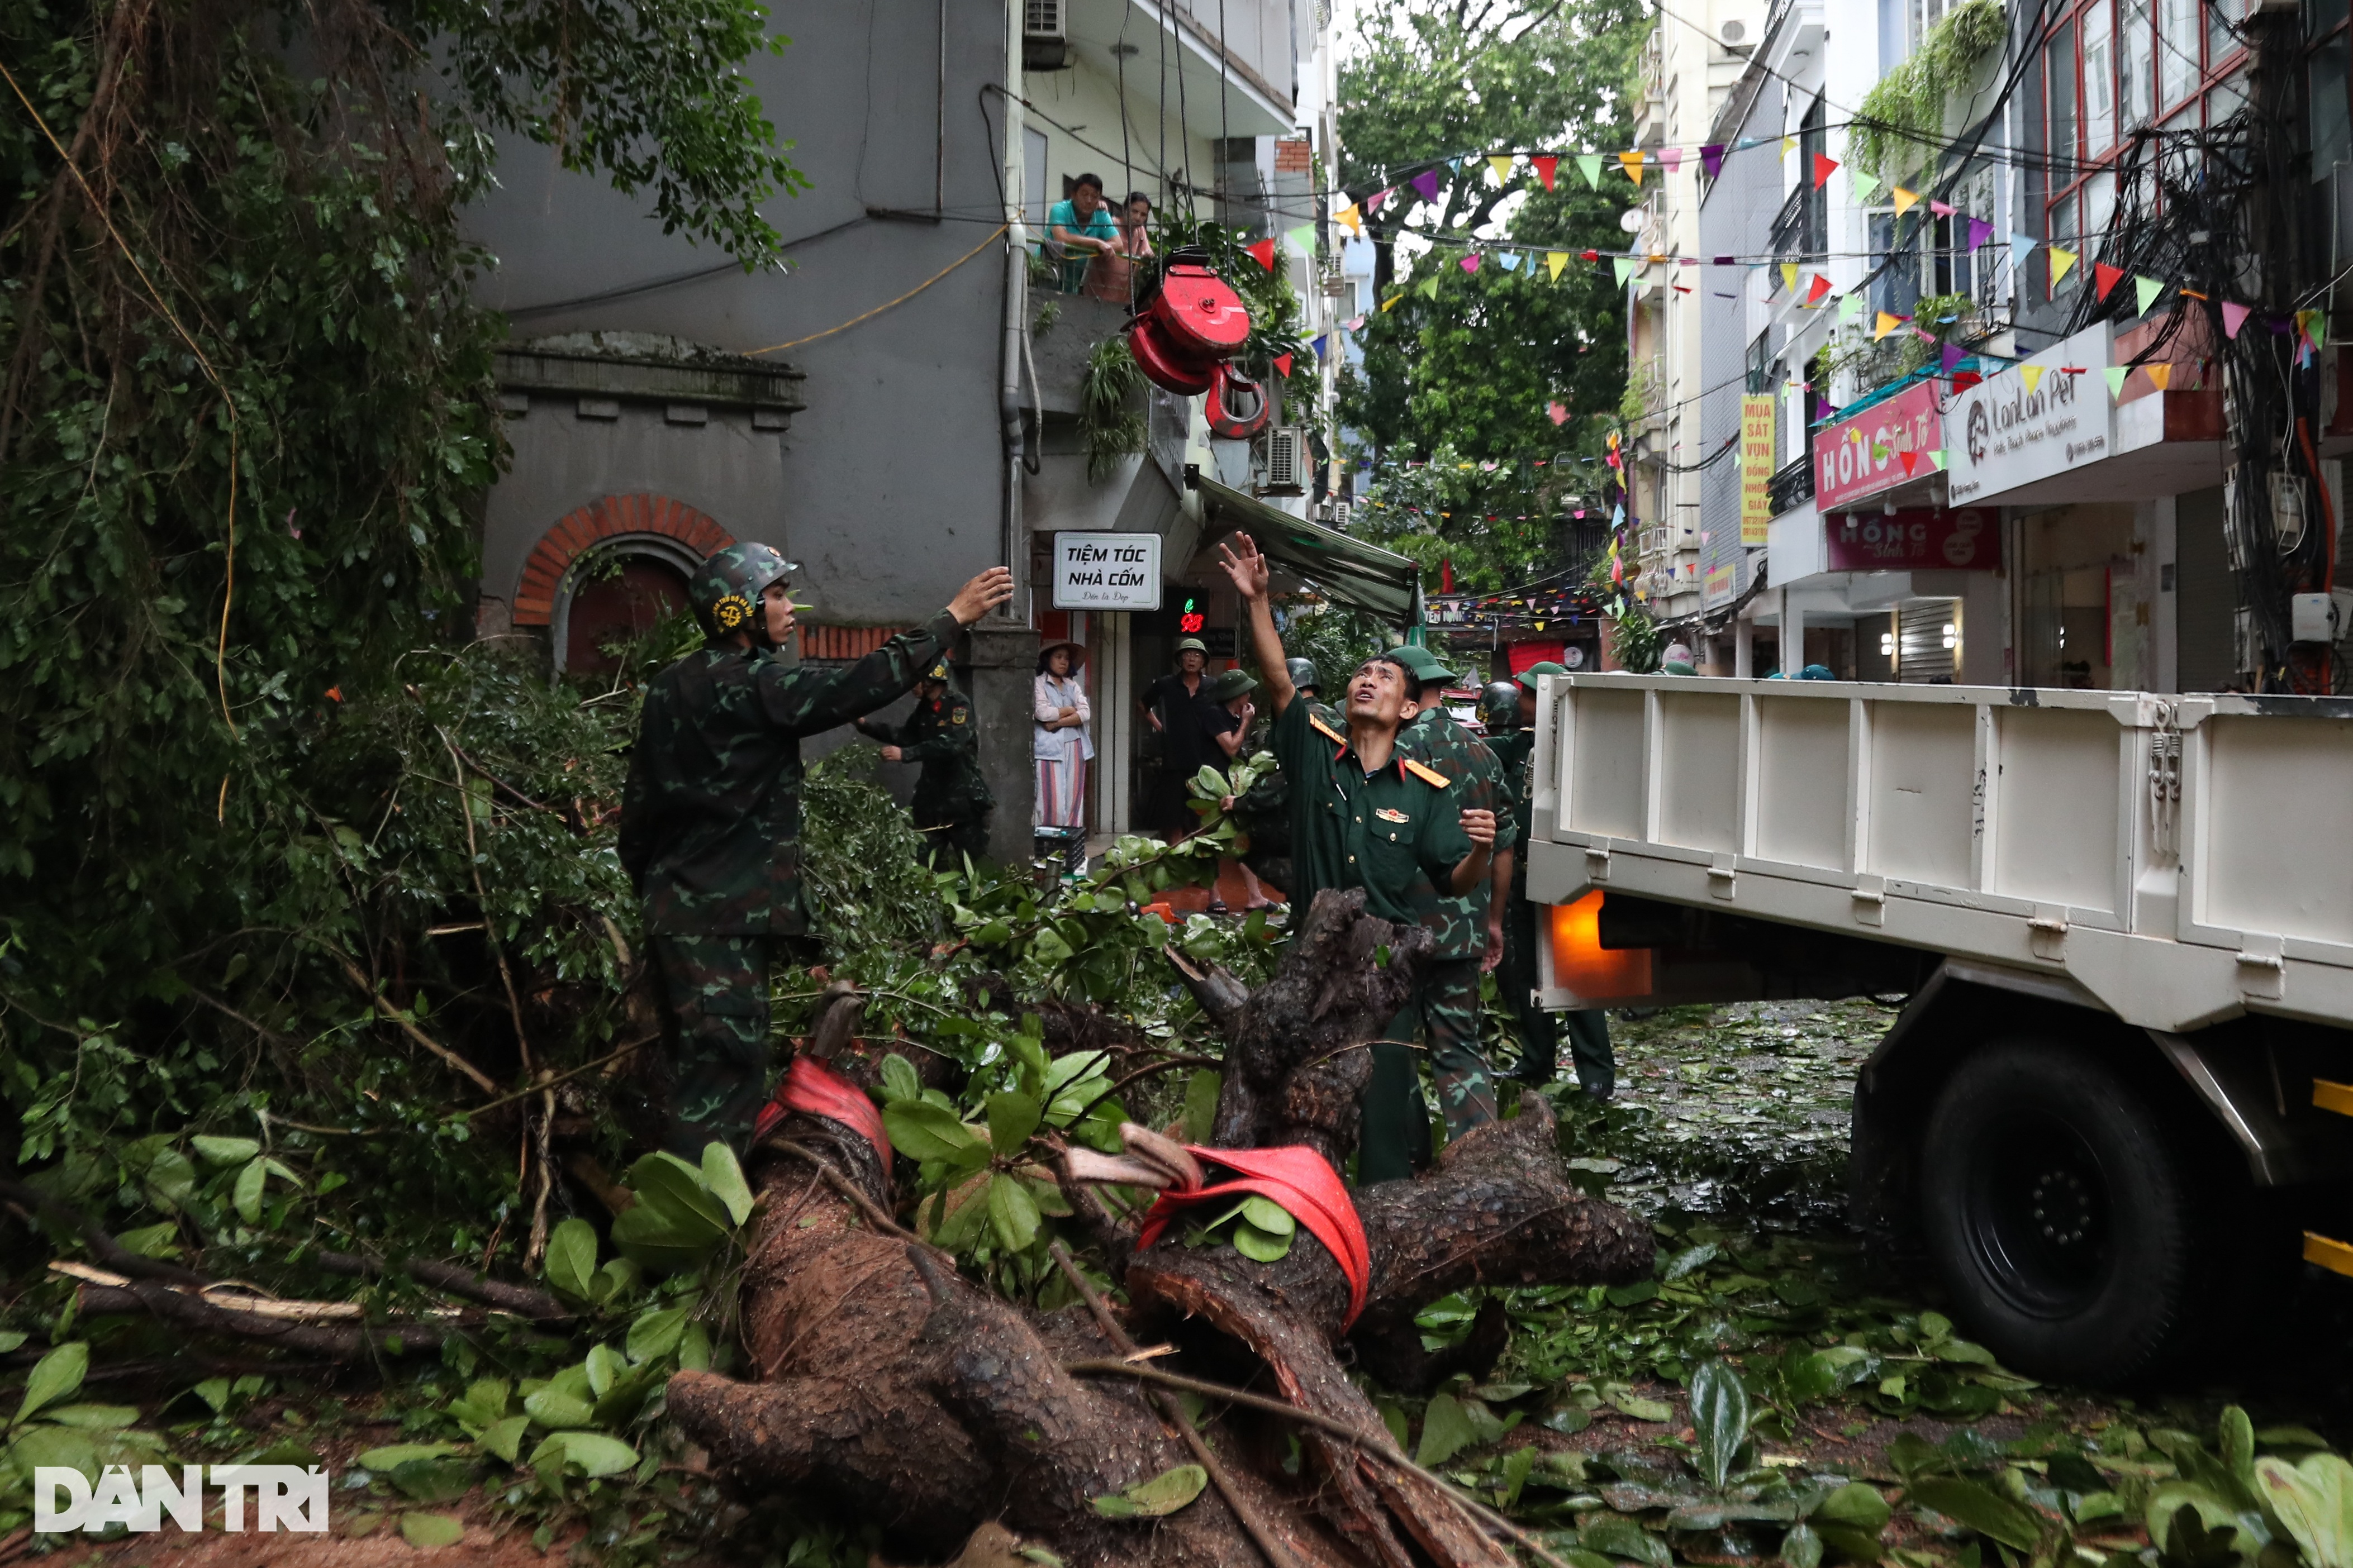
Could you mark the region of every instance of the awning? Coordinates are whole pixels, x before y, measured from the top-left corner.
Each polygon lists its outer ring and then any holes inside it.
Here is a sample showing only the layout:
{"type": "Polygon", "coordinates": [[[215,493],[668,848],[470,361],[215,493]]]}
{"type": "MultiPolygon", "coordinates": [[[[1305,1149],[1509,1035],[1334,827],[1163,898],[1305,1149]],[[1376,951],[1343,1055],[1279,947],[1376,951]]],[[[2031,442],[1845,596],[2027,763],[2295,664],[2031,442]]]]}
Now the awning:
{"type": "Polygon", "coordinates": [[[1229,530],[1248,532],[1262,553],[1306,579],[1331,600],[1374,614],[1394,626],[1410,626],[1421,623],[1422,609],[1417,562],[1285,512],[1187,468],[1187,484],[1201,495],[1210,524],[1204,529],[1204,539],[1214,539],[1229,530]]]}

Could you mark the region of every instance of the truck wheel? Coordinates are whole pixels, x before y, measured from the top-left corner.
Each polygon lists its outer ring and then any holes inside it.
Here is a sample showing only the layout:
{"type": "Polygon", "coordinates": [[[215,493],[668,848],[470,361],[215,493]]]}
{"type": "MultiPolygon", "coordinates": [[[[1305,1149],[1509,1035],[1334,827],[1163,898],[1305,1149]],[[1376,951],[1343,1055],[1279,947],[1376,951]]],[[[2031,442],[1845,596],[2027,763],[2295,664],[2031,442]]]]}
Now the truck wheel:
{"type": "Polygon", "coordinates": [[[2199,1213],[2162,1116],[2130,1082],[2094,1057],[2054,1041],[2016,1040],[1994,1044],[1966,1060],[1941,1090],[1929,1121],[1920,1183],[1926,1238],[1964,1325],[2007,1365],[2031,1374],[2114,1385],[2144,1372],[2181,1339],[2190,1319],[2199,1213]]]}

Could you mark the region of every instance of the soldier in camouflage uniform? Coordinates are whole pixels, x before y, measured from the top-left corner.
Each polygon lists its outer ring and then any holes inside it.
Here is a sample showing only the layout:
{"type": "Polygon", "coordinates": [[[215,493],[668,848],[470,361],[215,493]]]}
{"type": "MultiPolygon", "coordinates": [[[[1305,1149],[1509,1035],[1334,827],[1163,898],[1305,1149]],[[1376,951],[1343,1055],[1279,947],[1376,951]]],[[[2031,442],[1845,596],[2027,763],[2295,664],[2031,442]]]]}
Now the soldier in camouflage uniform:
{"type": "MultiPolygon", "coordinates": [[[[1235,806],[1235,813],[1249,839],[1242,861],[1261,881],[1288,898],[1294,883],[1291,849],[1289,775],[1278,765],[1259,776],[1235,806]]],[[[1287,659],[1286,668],[1297,696],[1314,703],[1320,696],[1320,679],[1314,662],[1300,657],[1287,659]]],[[[1245,745],[1243,755],[1272,750],[1273,714],[1268,713],[1245,745]]],[[[1293,900],[1293,910],[1303,915],[1304,906],[1293,900]]]]}
{"type": "MultiPolygon", "coordinates": [[[[1480,983],[1494,909],[1494,873],[1469,889],[1440,900],[1433,918],[1424,921],[1436,942],[1433,963],[1416,995],[1385,1030],[1388,1038],[1376,1047],[1374,1079],[1366,1092],[1366,1120],[1368,1157],[1379,1127],[1382,1145],[1399,1135],[1415,1156],[1426,1155],[1429,1141],[1410,1041],[1423,1042],[1450,1141],[1499,1116],[1492,1073],[1479,1043],[1480,983]]],[[[1450,779],[1461,808],[1493,812],[1497,820],[1494,872],[1503,872],[1510,803],[1501,764],[1485,743],[1457,722],[1443,706],[1442,694],[1456,677],[1427,648],[1407,644],[1383,656],[1412,668],[1417,685],[1417,713],[1398,736],[1400,752],[1450,779]]]]}
{"type": "MultiPolygon", "coordinates": [[[[1490,880],[1496,825],[1492,808],[1469,803],[1451,777],[1408,753],[1401,732],[1413,712],[1418,674],[1395,652],[1368,658],[1346,682],[1345,708],[1337,714],[1298,698],[1267,603],[1269,567],[1246,534],[1220,545],[1222,566],[1244,601],[1258,663],[1275,717],[1274,752],[1290,778],[1294,907],[1303,909],[1323,888],[1364,888],[1369,913],[1443,933],[1452,921],[1449,903],[1490,880]]],[[[1375,1079],[1405,1086],[1380,1101],[1367,1089],[1356,1178],[1361,1184],[1410,1175],[1412,1131],[1397,1109],[1415,1094],[1409,1045],[1375,1042],[1375,1079]]],[[[1412,1117],[1427,1145],[1426,1118],[1412,1117]]]]}
{"type": "Polygon", "coordinates": [[[960,631],[1012,595],[1010,573],[997,567],[971,580],[944,610],[848,668],[828,670],[788,664],[776,655],[796,625],[786,580],[794,568],[768,545],[734,544],[713,554],[691,580],[689,596],[709,642],[656,676],[647,692],[619,821],[619,857],[644,901],[648,942],[664,997],[669,1073],[666,1147],[691,1160],[714,1139],[742,1151],[768,1089],[768,972],[775,944],[797,942],[808,930],[797,875],[802,773],[799,741],[879,708],[908,689],[960,631]]]}
{"type": "Polygon", "coordinates": [[[1505,761],[1507,776],[1518,802],[1512,883],[1504,914],[1504,953],[1498,979],[1504,1002],[1514,1020],[1523,1055],[1514,1075],[1535,1086],[1550,1082],[1557,1070],[1558,1035],[1566,1026],[1577,1075],[1584,1092],[1603,1100],[1614,1094],[1614,1061],[1605,1009],[1580,1009],[1556,1015],[1535,1002],[1541,912],[1526,897],[1526,837],[1531,826],[1526,805],[1532,795],[1536,680],[1543,674],[1568,674],[1564,665],[1542,660],[1522,672],[1504,692],[1513,698],[1508,720],[1499,711],[1497,722],[1510,725],[1505,731],[1490,723],[1491,744],[1505,761]]]}
{"type": "Polygon", "coordinates": [[[944,657],[930,668],[917,686],[917,703],[906,721],[898,725],[867,718],[856,721],[859,732],[885,742],[881,754],[886,761],[920,763],[921,770],[910,805],[913,819],[935,860],[942,850],[977,858],[985,851],[994,799],[977,763],[977,737],[968,698],[953,688],[949,664],[944,657]]]}

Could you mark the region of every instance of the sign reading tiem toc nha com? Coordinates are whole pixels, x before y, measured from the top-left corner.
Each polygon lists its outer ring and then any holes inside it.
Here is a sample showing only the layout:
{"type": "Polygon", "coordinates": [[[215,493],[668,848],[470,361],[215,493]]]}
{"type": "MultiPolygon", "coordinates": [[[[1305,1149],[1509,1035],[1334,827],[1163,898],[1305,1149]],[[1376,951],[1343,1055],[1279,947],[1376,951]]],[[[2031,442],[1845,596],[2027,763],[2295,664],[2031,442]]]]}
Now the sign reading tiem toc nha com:
{"type": "Polygon", "coordinates": [[[1055,534],[1052,605],[1057,609],[1140,611],[1157,611],[1162,604],[1161,535],[1143,532],[1064,532],[1055,534]]]}

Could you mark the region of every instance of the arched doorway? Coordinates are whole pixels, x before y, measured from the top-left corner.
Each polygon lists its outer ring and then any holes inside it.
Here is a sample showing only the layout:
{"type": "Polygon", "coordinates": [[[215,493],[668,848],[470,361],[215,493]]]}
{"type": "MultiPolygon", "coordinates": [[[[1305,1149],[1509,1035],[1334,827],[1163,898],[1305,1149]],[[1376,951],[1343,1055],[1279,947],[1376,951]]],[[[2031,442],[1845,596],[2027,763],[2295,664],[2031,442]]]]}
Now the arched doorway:
{"type": "Polygon", "coordinates": [[[514,603],[516,626],[546,626],[556,669],[591,671],[614,668],[605,646],[644,633],[662,618],[686,606],[686,585],[691,574],[708,554],[735,541],[708,515],[663,496],[640,493],[605,497],[565,516],[542,537],[527,562],[514,603]]]}

